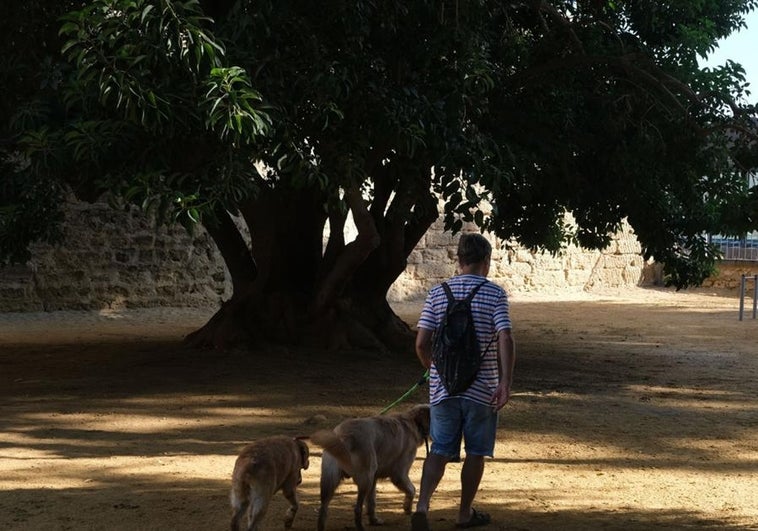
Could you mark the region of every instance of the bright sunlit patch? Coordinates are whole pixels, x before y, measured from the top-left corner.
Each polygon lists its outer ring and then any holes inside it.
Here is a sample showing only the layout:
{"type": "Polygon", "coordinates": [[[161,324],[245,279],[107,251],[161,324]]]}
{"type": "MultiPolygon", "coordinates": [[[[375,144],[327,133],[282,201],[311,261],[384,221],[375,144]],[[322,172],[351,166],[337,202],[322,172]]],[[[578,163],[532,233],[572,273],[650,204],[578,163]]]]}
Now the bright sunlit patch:
{"type": "MultiPolygon", "coordinates": [[[[23,415],[23,419],[49,425],[44,431],[49,432],[51,437],[58,439],[55,433],[56,426],[67,426],[66,431],[71,433],[96,431],[143,434],[162,433],[190,428],[219,426],[219,418],[230,415],[228,410],[220,410],[213,408],[192,408],[191,410],[177,414],[173,411],[171,415],[153,415],[127,411],[106,413],[96,415],[85,413],[58,414],[34,413],[23,415]]],[[[253,421],[257,419],[264,420],[266,424],[284,425],[292,423],[285,410],[258,408],[241,409],[233,415],[253,421]]]]}
{"type": "Polygon", "coordinates": [[[647,401],[666,401],[667,404],[690,409],[711,409],[728,408],[731,413],[743,411],[756,411],[755,403],[742,393],[718,389],[706,389],[679,387],[670,387],[631,385],[626,388],[647,401]]]}
{"type": "Polygon", "coordinates": [[[738,399],[744,397],[744,393],[728,391],[717,389],[708,389],[684,387],[650,386],[631,385],[627,388],[633,391],[653,393],[663,393],[667,395],[674,395],[683,397],[700,396],[716,397],[720,398],[731,397],[738,399]]]}
{"type": "Polygon", "coordinates": [[[124,308],[120,306],[105,308],[98,311],[98,315],[105,318],[110,319],[122,319],[126,317],[124,312],[124,308]]]}

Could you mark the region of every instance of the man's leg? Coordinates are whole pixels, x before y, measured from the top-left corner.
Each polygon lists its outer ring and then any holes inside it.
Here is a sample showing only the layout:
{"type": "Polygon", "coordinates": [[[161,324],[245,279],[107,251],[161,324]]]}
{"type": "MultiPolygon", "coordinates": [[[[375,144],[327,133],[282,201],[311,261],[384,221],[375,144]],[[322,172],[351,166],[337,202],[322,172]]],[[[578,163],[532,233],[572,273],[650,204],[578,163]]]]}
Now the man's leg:
{"type": "Polygon", "coordinates": [[[427,515],[431,498],[438,486],[444,474],[446,465],[449,461],[459,455],[462,429],[459,408],[459,400],[448,399],[437,405],[431,407],[431,415],[430,436],[432,440],[431,451],[424,461],[418,499],[415,512],[411,519],[411,531],[429,531],[429,525],[427,515]]]}
{"type": "Polygon", "coordinates": [[[412,516],[411,521],[411,531],[430,531],[427,514],[429,509],[430,499],[438,486],[444,474],[445,468],[449,458],[437,454],[429,453],[426,458],[423,465],[421,482],[419,496],[417,501],[416,510],[412,516]]]}
{"type": "MultiPolygon", "coordinates": [[[[461,497],[459,509],[458,523],[470,522],[474,514],[472,506],[475,497],[478,491],[483,474],[485,457],[493,457],[497,426],[497,414],[491,407],[472,402],[466,401],[463,406],[465,410],[464,437],[466,444],[466,455],[461,472],[461,497]]],[[[484,523],[489,522],[489,516],[484,513],[477,512],[476,521],[484,523]]]]}
{"type": "Polygon", "coordinates": [[[461,472],[461,497],[458,520],[459,523],[467,522],[471,518],[473,501],[477,492],[484,470],[484,456],[478,455],[466,455],[461,472]]]}
{"type": "Polygon", "coordinates": [[[423,465],[419,496],[417,501],[416,512],[428,512],[431,497],[438,486],[444,474],[446,465],[449,459],[447,457],[430,453],[426,458],[423,465]]]}

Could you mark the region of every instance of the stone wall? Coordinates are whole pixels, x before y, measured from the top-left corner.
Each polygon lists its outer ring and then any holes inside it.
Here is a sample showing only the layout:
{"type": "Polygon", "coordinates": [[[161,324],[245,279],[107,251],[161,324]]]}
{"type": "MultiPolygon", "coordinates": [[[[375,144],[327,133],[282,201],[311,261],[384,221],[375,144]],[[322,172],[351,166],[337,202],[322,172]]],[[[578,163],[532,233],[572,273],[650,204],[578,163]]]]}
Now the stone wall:
{"type": "Polygon", "coordinates": [[[716,289],[735,290],[738,292],[741,285],[741,276],[744,275],[751,278],[746,286],[746,292],[753,289],[753,277],[758,274],[758,262],[752,261],[725,260],[719,263],[717,275],[707,279],[702,286],[716,289]]]}
{"type": "MultiPolygon", "coordinates": [[[[113,210],[105,203],[88,204],[71,201],[67,206],[64,241],[59,245],[34,245],[32,258],[27,265],[0,269],[0,311],[50,311],[64,309],[95,309],[164,306],[216,306],[231,295],[231,289],[220,254],[205,231],[200,229],[191,237],[182,227],[157,228],[135,209],[124,211],[113,210]]],[[[652,283],[656,280],[654,267],[641,258],[639,245],[629,227],[624,227],[607,250],[601,252],[570,248],[557,257],[521,249],[503,249],[499,242],[492,238],[494,252],[490,277],[511,292],[528,291],[591,291],[652,283]]],[[[429,231],[411,255],[407,269],[390,290],[390,299],[394,301],[416,300],[424,297],[431,286],[455,273],[456,237],[442,231],[439,221],[429,231]]]]}
{"type": "Polygon", "coordinates": [[[104,203],[89,204],[72,201],[67,204],[63,243],[56,245],[39,244],[32,247],[32,258],[26,265],[0,268],[0,311],[49,311],[65,309],[97,309],[130,307],[183,306],[196,307],[216,304],[230,293],[225,278],[225,269],[219,253],[205,231],[200,230],[192,237],[182,227],[158,228],[136,209],[125,211],[115,210],[104,203]]]}
{"type": "MultiPolygon", "coordinates": [[[[660,270],[654,263],[645,261],[641,255],[641,247],[629,225],[625,225],[605,251],[592,251],[572,246],[557,256],[516,247],[508,250],[499,239],[488,236],[493,246],[493,255],[489,278],[506,288],[510,292],[558,292],[599,291],[641,285],[650,285],[660,282],[660,270]]],[[[391,300],[416,300],[424,297],[429,288],[456,273],[456,253],[458,237],[444,232],[442,224],[439,220],[427,233],[410,256],[406,270],[394,284],[389,295],[391,300]]],[[[463,230],[477,230],[470,226],[463,230]]]]}

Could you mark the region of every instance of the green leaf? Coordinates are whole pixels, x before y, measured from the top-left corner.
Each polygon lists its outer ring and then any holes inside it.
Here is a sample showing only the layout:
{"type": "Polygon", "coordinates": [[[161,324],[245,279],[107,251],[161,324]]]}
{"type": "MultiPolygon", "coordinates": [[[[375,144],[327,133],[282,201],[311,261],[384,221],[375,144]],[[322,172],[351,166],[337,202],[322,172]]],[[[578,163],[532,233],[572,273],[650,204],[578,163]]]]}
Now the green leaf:
{"type": "Polygon", "coordinates": [[[149,14],[154,8],[155,6],[151,4],[149,4],[145,6],[145,7],[142,11],[140,19],[140,22],[144,24],[145,20],[149,14]]]}

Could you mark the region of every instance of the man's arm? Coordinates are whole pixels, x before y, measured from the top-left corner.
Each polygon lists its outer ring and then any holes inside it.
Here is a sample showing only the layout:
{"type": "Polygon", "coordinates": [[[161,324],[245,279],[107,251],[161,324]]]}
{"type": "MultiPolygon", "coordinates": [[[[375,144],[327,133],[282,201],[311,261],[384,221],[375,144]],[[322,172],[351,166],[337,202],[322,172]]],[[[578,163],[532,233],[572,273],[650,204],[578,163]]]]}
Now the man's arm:
{"type": "Polygon", "coordinates": [[[499,332],[497,338],[499,381],[498,386],[492,398],[492,403],[496,410],[500,410],[508,401],[510,397],[515,365],[515,342],[512,333],[510,329],[506,329],[499,332]]]}
{"type": "Polygon", "coordinates": [[[419,328],[417,334],[415,346],[417,356],[423,366],[428,369],[432,366],[432,343],[433,331],[423,328],[419,328]]]}

